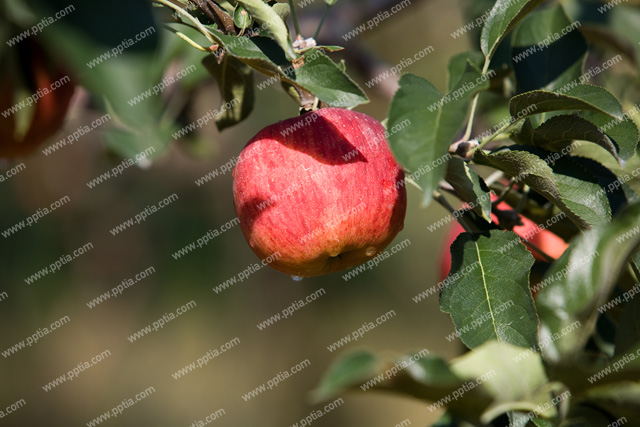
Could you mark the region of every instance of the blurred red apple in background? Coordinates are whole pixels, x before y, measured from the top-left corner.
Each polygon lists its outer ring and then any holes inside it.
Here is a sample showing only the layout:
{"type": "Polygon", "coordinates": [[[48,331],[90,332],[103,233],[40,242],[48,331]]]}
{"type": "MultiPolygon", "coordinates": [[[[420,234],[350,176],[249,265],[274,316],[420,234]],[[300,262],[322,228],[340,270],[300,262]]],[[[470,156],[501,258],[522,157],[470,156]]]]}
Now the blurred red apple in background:
{"type": "MultiPolygon", "coordinates": [[[[520,216],[523,225],[517,225],[513,227],[513,231],[519,236],[523,238],[543,251],[552,258],[556,259],[561,256],[568,246],[568,243],[561,238],[550,231],[539,227],[535,222],[521,215],[520,216]]],[[[451,265],[451,259],[450,248],[451,244],[460,233],[464,232],[463,228],[456,220],[450,228],[446,235],[444,247],[441,253],[440,266],[440,281],[444,280],[448,275],[451,265]]],[[[536,261],[548,261],[536,251],[528,248],[533,255],[536,261]]],[[[508,210],[513,209],[507,204],[503,202],[498,204],[497,208],[503,210],[508,210]]],[[[491,213],[492,221],[498,222],[498,218],[491,213]]]]}
{"type": "Polygon", "coordinates": [[[242,232],[255,253],[263,260],[274,254],[279,254],[267,260],[272,267],[285,273],[302,277],[322,275],[357,265],[372,258],[386,247],[403,227],[406,208],[406,191],[404,185],[404,173],[393,157],[387,142],[384,128],[378,121],[364,114],[338,108],[325,108],[270,125],[253,137],[243,150],[234,171],[234,201],[242,232]]]}
{"type": "Polygon", "coordinates": [[[53,63],[33,37],[21,41],[19,53],[9,52],[2,58],[0,70],[0,116],[0,158],[8,158],[27,155],[53,135],[63,124],[74,90],[74,85],[63,71],[53,63]],[[25,128],[19,130],[18,115],[27,113],[32,114],[25,128]],[[23,85],[23,92],[32,95],[31,106],[15,95],[23,85]],[[10,67],[11,62],[18,65],[17,69],[10,67]]]}

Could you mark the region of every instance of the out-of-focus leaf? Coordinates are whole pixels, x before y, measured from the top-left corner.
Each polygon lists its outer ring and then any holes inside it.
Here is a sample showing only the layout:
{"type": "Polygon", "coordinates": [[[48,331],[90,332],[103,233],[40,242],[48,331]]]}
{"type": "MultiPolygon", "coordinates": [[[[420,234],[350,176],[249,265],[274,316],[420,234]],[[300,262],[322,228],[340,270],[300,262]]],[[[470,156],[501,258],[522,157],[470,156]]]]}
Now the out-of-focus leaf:
{"type": "Polygon", "coordinates": [[[640,45],[637,40],[640,40],[640,11],[637,2],[634,7],[632,4],[618,4],[608,12],[609,16],[609,28],[615,32],[620,37],[628,41],[630,48],[635,50],[636,67],[640,72],[640,45]]]}
{"type": "Polygon", "coordinates": [[[274,3],[272,7],[273,9],[281,18],[284,22],[289,16],[291,11],[290,7],[288,3],[274,3]]]}
{"type": "MultiPolygon", "coordinates": [[[[547,376],[539,353],[530,352],[528,357],[517,362],[518,357],[522,355],[522,348],[510,344],[494,341],[490,341],[455,360],[451,363],[451,369],[459,378],[464,378],[476,387],[471,393],[478,389],[480,393],[491,396],[493,402],[484,409],[480,417],[482,423],[487,424],[496,417],[508,411],[518,411],[527,412],[537,410],[539,416],[549,418],[554,416],[556,412],[554,407],[550,403],[551,398],[547,385],[547,376]]],[[[468,401],[461,400],[460,405],[469,405],[468,401]]],[[[458,406],[452,405],[453,410],[458,406]]]]}
{"type": "Polygon", "coordinates": [[[556,40],[551,37],[555,34],[562,34],[572,23],[566,15],[561,4],[549,8],[536,10],[524,18],[514,31],[511,38],[513,60],[518,92],[524,92],[539,89],[553,89],[557,80],[569,80],[564,75],[569,73],[569,79],[573,80],[580,76],[582,63],[587,51],[586,41],[577,28],[556,40]]]}
{"type": "Polygon", "coordinates": [[[640,205],[635,204],[608,224],[585,232],[573,239],[570,246],[561,257],[551,267],[536,298],[541,322],[540,340],[551,341],[543,350],[546,358],[555,363],[562,361],[570,362],[583,348],[594,329],[599,307],[607,301],[621,270],[629,257],[640,244],[640,233],[635,232],[640,225],[640,205]],[[576,321],[581,326],[559,340],[550,339],[556,334],[561,335],[563,330],[571,325],[577,325],[576,321]]]}
{"type": "Polygon", "coordinates": [[[623,294],[620,298],[627,304],[624,310],[618,326],[616,329],[615,352],[615,356],[621,356],[633,349],[640,347],[640,285],[636,284],[633,288],[623,294]]]}
{"type": "Polygon", "coordinates": [[[313,391],[314,400],[319,401],[329,398],[343,391],[347,388],[361,383],[375,376],[379,368],[380,360],[373,354],[365,350],[361,350],[344,355],[340,358],[334,361],[325,374],[317,388],[313,391]]]}
{"type": "Polygon", "coordinates": [[[484,58],[483,54],[478,51],[467,51],[455,55],[449,60],[448,69],[448,90],[451,91],[455,88],[467,69],[468,63],[473,64],[476,68],[481,70],[483,66],[484,58]]]}
{"type": "Polygon", "coordinates": [[[550,421],[540,418],[532,418],[531,421],[536,427],[555,427],[555,424],[550,421]]]}
{"type": "Polygon", "coordinates": [[[631,426],[640,425],[640,411],[637,410],[640,406],[640,384],[635,377],[635,383],[630,377],[628,381],[616,383],[593,388],[586,391],[586,401],[596,407],[601,408],[607,412],[611,418],[615,418],[619,425],[627,425],[631,426]]]}
{"type": "Polygon", "coordinates": [[[592,175],[595,176],[600,186],[605,192],[607,198],[613,215],[617,215],[622,209],[632,202],[627,196],[624,189],[625,184],[621,185],[618,177],[610,170],[595,160],[588,158],[576,156],[572,156],[571,161],[580,165],[592,175]]]}
{"type": "MultiPolygon", "coordinates": [[[[129,157],[150,147],[155,149],[155,156],[162,155],[171,139],[167,128],[159,129],[163,106],[161,92],[168,86],[163,79],[166,64],[154,60],[160,52],[162,35],[155,21],[150,3],[116,0],[105,3],[97,2],[78,2],[73,5],[74,9],[70,11],[53,25],[47,27],[46,34],[41,40],[51,52],[55,52],[77,82],[99,97],[104,97],[114,114],[130,129],[135,129],[135,133],[123,131],[112,133],[106,144],[123,157],[129,157]],[[141,40],[134,40],[137,35],[141,40]]],[[[34,0],[32,4],[40,20],[68,7],[70,3],[64,0],[34,0]]]]}
{"type": "Polygon", "coordinates": [[[460,234],[451,246],[451,270],[448,277],[448,285],[442,288],[440,302],[442,311],[450,314],[456,327],[456,334],[469,348],[475,348],[490,340],[494,340],[522,347],[531,348],[537,345],[538,318],[529,286],[529,272],[535,260],[515,233],[493,229],[488,235],[465,233],[460,234]]]}
{"type": "Polygon", "coordinates": [[[210,55],[204,58],[203,63],[210,73],[215,77],[221,92],[222,104],[216,120],[216,124],[219,130],[232,126],[242,121],[249,115],[253,108],[254,98],[254,92],[253,73],[249,66],[234,57],[226,55],[223,58],[221,63],[218,63],[214,55],[210,55]]]}
{"type": "Polygon", "coordinates": [[[636,154],[637,146],[640,139],[640,133],[635,123],[626,115],[621,119],[613,118],[603,113],[592,111],[583,111],[582,117],[597,126],[600,130],[606,134],[615,146],[619,156],[622,160],[623,165],[636,154]]]}

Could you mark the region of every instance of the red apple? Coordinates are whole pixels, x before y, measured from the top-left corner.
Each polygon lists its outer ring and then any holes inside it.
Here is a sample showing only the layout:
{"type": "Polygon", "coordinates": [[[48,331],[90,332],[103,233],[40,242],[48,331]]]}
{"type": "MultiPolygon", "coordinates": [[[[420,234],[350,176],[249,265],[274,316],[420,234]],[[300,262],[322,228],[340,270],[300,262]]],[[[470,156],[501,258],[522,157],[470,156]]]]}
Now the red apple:
{"type": "Polygon", "coordinates": [[[406,191],[404,185],[404,173],[393,157],[386,140],[384,127],[375,119],[360,113],[338,108],[325,108],[270,125],[256,134],[245,147],[233,172],[234,180],[233,189],[235,206],[243,234],[254,252],[263,260],[274,254],[279,254],[268,259],[270,266],[285,273],[302,277],[322,275],[357,265],[372,258],[386,247],[403,227],[406,208],[406,191]]]}
{"type": "MultiPolygon", "coordinates": [[[[552,258],[556,259],[561,256],[568,246],[568,243],[558,236],[550,231],[539,227],[535,222],[521,215],[520,216],[523,225],[518,225],[513,227],[513,231],[519,236],[523,238],[543,251],[552,258]]],[[[441,281],[445,279],[449,272],[451,264],[450,246],[457,236],[464,231],[461,225],[456,221],[448,232],[445,241],[445,245],[441,254],[440,265],[440,275],[441,281]]],[[[530,250],[537,261],[548,261],[535,250],[530,250]]],[[[497,205],[498,209],[505,210],[513,209],[509,205],[503,202],[497,205]]],[[[497,217],[491,213],[492,221],[497,222],[497,217]]]]}

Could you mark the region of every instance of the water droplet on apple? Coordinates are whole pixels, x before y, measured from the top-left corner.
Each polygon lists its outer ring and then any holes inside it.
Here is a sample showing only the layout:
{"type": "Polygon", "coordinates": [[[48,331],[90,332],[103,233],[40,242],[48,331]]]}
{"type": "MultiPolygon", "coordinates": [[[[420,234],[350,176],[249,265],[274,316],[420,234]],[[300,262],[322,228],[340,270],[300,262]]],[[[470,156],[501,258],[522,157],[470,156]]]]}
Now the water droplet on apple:
{"type": "Polygon", "coordinates": [[[368,256],[374,256],[376,253],[376,248],[374,247],[370,247],[366,249],[365,254],[368,256]]]}
{"type": "Polygon", "coordinates": [[[298,276],[292,275],[294,276],[291,276],[294,281],[298,282],[302,281],[304,277],[302,276],[298,276]]]}

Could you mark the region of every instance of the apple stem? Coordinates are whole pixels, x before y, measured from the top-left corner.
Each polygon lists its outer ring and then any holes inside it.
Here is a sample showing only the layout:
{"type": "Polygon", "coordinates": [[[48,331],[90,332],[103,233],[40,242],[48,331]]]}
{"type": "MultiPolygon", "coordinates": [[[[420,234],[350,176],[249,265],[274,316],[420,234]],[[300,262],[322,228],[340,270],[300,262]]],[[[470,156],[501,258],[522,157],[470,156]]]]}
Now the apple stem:
{"type": "Polygon", "coordinates": [[[328,14],[330,7],[331,9],[331,4],[327,3],[322,17],[320,22],[313,37],[315,41],[316,40],[317,40],[321,29],[328,14]]]}
{"type": "Polygon", "coordinates": [[[172,32],[185,41],[190,45],[199,50],[205,52],[209,53],[212,51],[211,50],[204,47],[199,44],[181,32],[177,31],[177,30],[167,26],[164,26],[164,28],[172,32]]]}
{"type": "MultiPolygon", "coordinates": [[[[469,139],[471,135],[472,129],[480,92],[477,92],[473,97],[470,111],[469,118],[465,132],[463,138],[465,141],[469,139]]],[[[485,56],[485,61],[483,66],[482,73],[483,77],[487,73],[490,63],[490,58],[485,56]]]]}
{"type": "Polygon", "coordinates": [[[449,211],[451,215],[453,215],[463,228],[467,232],[472,232],[471,229],[463,218],[459,217],[454,214],[456,211],[446,199],[443,194],[436,190],[434,190],[432,194],[434,199],[449,211]]]}
{"type": "Polygon", "coordinates": [[[476,151],[482,149],[485,145],[494,140],[505,133],[510,127],[512,127],[524,118],[522,118],[508,123],[503,126],[497,131],[491,135],[486,138],[482,139],[477,147],[471,149],[467,155],[468,157],[472,157],[476,151]]]}
{"type": "Polygon", "coordinates": [[[555,258],[554,258],[547,254],[542,250],[538,247],[530,242],[519,236],[521,240],[524,244],[537,252],[546,259],[546,261],[551,263],[555,261],[555,258]]]}
{"type": "Polygon", "coordinates": [[[291,14],[294,25],[297,35],[298,39],[302,37],[297,18],[293,2],[293,0],[289,0],[288,2],[290,7],[291,14]]]}
{"type": "Polygon", "coordinates": [[[515,178],[512,178],[509,184],[501,193],[498,197],[493,203],[493,204],[497,205],[502,202],[511,190],[516,183],[516,182],[515,178]]]}
{"type": "Polygon", "coordinates": [[[530,187],[528,185],[524,185],[523,188],[523,195],[518,205],[515,209],[517,213],[520,213],[523,209],[528,199],[530,191],[530,187]]]}

